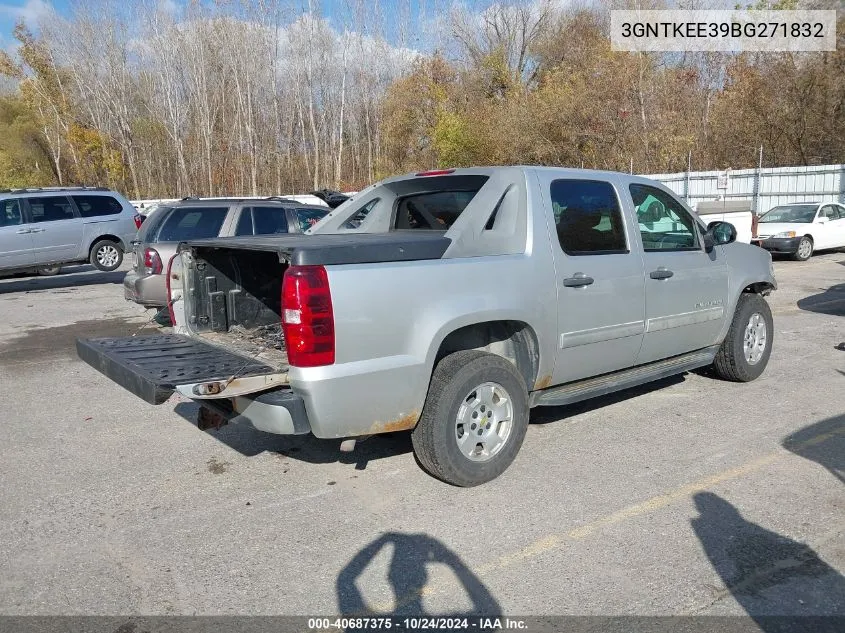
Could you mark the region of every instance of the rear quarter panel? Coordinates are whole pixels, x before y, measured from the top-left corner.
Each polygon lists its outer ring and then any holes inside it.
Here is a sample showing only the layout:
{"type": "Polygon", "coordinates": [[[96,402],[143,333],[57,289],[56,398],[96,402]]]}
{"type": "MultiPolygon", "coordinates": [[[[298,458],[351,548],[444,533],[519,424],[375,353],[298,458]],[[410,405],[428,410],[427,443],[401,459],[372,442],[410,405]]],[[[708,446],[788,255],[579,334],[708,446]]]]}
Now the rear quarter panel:
{"type": "Polygon", "coordinates": [[[547,339],[556,322],[556,299],[553,268],[537,271],[529,254],[443,260],[329,267],[336,332],[336,364],[315,368],[290,368],[290,385],[304,397],[315,435],[319,437],[339,437],[412,428],[419,417],[427,393],[429,381],[439,346],[449,333],[466,325],[497,320],[521,320],[533,328],[540,344],[541,366],[554,356],[542,352],[555,342],[547,339]]]}

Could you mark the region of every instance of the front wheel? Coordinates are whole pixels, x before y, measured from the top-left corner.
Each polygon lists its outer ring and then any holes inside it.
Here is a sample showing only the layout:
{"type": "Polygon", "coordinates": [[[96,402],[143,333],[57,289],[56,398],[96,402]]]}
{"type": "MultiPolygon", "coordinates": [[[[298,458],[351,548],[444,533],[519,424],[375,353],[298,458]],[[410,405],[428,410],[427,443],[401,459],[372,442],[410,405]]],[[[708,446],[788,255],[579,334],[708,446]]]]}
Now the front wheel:
{"type": "Polygon", "coordinates": [[[747,382],[755,379],[761,375],[766,367],[771,353],[774,331],[772,314],[767,302],[761,295],[753,293],[743,293],[739,299],[729,331],[718,352],[714,361],[715,372],[723,379],[740,382],[747,382]]]}
{"type": "Polygon", "coordinates": [[[123,258],[123,251],[119,244],[110,240],[101,240],[92,247],[90,258],[91,264],[100,271],[110,272],[115,270],[121,265],[123,258]]]}
{"type": "Polygon", "coordinates": [[[813,255],[814,245],[812,239],[808,236],[803,236],[800,241],[797,249],[793,256],[796,261],[806,261],[813,255]]]}
{"type": "Polygon", "coordinates": [[[529,417],[528,394],[523,378],[511,362],[498,356],[473,350],[455,352],[441,360],[434,370],[421,417],[412,435],[412,441],[416,457],[426,471],[445,482],[464,487],[476,486],[496,478],[513,462],[527,432],[529,417]]]}

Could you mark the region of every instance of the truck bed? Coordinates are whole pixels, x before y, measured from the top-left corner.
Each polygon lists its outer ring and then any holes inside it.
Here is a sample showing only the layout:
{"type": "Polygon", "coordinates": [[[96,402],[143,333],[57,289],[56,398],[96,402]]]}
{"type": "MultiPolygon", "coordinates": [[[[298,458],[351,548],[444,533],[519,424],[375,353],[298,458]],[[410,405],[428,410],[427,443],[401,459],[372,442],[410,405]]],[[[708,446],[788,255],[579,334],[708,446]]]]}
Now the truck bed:
{"type": "Polygon", "coordinates": [[[281,370],[288,366],[288,358],[281,323],[260,326],[248,329],[240,325],[233,325],[227,333],[210,331],[199,334],[199,338],[219,347],[224,347],[234,352],[267,364],[281,370]]]}

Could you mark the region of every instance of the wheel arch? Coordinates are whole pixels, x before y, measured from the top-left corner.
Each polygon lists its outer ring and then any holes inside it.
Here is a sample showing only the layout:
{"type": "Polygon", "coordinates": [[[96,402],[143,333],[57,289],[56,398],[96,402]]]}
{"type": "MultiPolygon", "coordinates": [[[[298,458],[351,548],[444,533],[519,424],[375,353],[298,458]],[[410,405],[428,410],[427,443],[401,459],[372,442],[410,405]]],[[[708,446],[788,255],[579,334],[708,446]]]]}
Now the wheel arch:
{"type": "Polygon", "coordinates": [[[753,282],[745,286],[742,291],[744,293],[750,293],[759,294],[763,296],[766,296],[776,289],[776,285],[769,281],[756,281],[758,282],[753,282]]]}
{"type": "Polygon", "coordinates": [[[438,347],[433,361],[432,370],[444,357],[455,352],[466,350],[478,350],[499,356],[513,363],[522,376],[529,391],[538,388],[536,384],[540,366],[540,348],[537,334],[529,324],[519,320],[502,319],[474,323],[455,328],[443,337],[438,347]]]}

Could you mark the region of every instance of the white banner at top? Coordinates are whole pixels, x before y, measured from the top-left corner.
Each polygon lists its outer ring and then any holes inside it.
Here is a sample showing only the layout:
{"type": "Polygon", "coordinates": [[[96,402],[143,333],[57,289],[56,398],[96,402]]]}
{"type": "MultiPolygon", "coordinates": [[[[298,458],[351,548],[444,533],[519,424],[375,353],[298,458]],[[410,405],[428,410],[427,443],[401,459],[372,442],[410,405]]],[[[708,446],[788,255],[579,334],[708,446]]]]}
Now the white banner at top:
{"type": "Polygon", "coordinates": [[[836,10],[611,10],[611,43],[613,51],[660,52],[815,52],[836,50],[836,10]]]}

